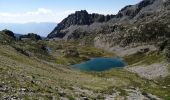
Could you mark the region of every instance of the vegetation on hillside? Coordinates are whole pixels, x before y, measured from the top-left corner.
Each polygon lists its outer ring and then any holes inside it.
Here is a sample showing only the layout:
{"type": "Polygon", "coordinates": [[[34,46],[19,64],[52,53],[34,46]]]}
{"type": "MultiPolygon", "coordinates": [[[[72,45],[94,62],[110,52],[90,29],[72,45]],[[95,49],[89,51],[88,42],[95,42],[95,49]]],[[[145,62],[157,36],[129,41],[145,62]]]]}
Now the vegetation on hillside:
{"type": "Polygon", "coordinates": [[[80,11],[70,15],[60,23],[58,25],[48,37],[49,38],[57,37],[61,39],[50,39],[44,40],[38,35],[34,34],[22,35],[19,39],[14,37],[14,33],[8,30],[0,31],[0,99],[11,100],[19,99],[32,100],[60,100],[75,100],[79,99],[86,100],[97,100],[112,99],[114,98],[120,100],[125,99],[134,99],[133,97],[139,98],[154,99],[161,98],[166,100],[170,100],[170,77],[168,67],[170,70],[170,37],[169,2],[168,0],[144,0],[138,4],[125,7],[117,15],[113,16],[111,15],[105,16],[97,14],[88,14],[87,11],[80,11]],[[108,71],[100,72],[86,72],[77,70],[72,68],[71,65],[86,61],[96,57],[109,57],[118,56],[113,52],[109,52],[99,48],[109,49],[111,50],[116,49],[121,51],[128,48],[132,49],[139,46],[143,46],[144,45],[151,45],[158,48],[155,50],[151,50],[148,48],[140,50],[132,54],[129,54],[122,57],[127,64],[126,68],[115,68],[108,71]],[[161,74],[155,78],[142,77],[141,73],[140,73],[135,70],[129,71],[130,67],[134,69],[141,67],[146,68],[151,66],[151,70],[143,71],[144,75],[152,74],[148,71],[154,72],[153,74],[156,74],[163,73],[161,68],[164,67],[168,74],[164,76],[161,74]],[[155,64],[161,64],[157,67],[153,66],[155,64]]]}
{"type": "MultiPolygon", "coordinates": [[[[127,70],[119,68],[104,72],[81,72],[70,67],[66,65],[82,62],[94,57],[111,57],[115,54],[109,52],[105,52],[104,50],[95,48],[90,46],[84,46],[74,42],[64,42],[46,41],[42,40],[36,41],[32,40],[24,41],[13,40],[12,44],[5,44],[1,43],[0,48],[0,98],[13,98],[36,99],[48,99],[46,100],[66,98],[71,99],[81,98],[96,99],[103,99],[107,96],[115,92],[120,92],[117,98],[122,97],[126,98],[130,93],[125,89],[134,89],[138,88],[142,91],[144,95],[148,95],[149,92],[160,97],[168,100],[169,95],[168,77],[163,79],[154,80],[150,80],[144,79],[133,73],[127,71],[127,70]],[[51,52],[48,52],[45,47],[51,48],[51,52]],[[163,81],[163,83],[159,83],[159,81],[163,81]],[[164,89],[165,85],[168,88],[164,89]]],[[[160,53],[155,52],[151,52],[148,54],[138,54],[127,56],[125,57],[125,61],[131,65],[136,63],[141,64],[149,64],[158,62],[163,61],[164,56],[160,53]],[[133,60],[134,57],[137,61],[133,60]]]]}

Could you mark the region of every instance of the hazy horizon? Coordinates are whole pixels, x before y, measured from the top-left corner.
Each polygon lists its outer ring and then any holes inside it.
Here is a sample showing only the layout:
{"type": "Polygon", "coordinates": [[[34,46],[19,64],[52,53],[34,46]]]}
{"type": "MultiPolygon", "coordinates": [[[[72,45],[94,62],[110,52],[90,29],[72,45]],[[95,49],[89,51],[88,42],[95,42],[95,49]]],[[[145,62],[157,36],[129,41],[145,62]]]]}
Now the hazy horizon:
{"type": "Polygon", "coordinates": [[[142,0],[122,0],[124,1],[116,0],[106,0],[108,1],[102,0],[86,0],[85,2],[81,0],[54,0],[11,0],[1,0],[0,3],[0,30],[7,29],[11,30],[15,33],[24,34],[30,33],[34,33],[38,34],[42,36],[46,36],[53,30],[55,26],[70,14],[76,12],[74,11],[86,10],[90,13],[97,13],[106,15],[109,14],[117,14],[119,10],[128,5],[132,5],[137,3],[141,1],[142,0]],[[46,25],[43,23],[47,23],[46,25]]]}
{"type": "Polygon", "coordinates": [[[33,33],[38,34],[44,37],[46,37],[57,25],[57,23],[43,22],[38,23],[32,22],[34,23],[30,22],[28,23],[0,23],[0,30],[2,30],[7,29],[12,31],[17,34],[24,34],[33,33]]]}

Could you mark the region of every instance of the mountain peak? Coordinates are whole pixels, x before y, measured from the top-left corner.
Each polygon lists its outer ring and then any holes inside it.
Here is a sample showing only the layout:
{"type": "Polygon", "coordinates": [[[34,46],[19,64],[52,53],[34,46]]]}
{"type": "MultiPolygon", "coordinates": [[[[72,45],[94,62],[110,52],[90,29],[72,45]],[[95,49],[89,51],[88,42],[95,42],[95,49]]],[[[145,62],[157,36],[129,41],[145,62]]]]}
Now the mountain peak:
{"type": "MultiPolygon", "coordinates": [[[[129,5],[125,7],[118,12],[118,14],[114,15],[110,15],[104,16],[106,15],[96,14],[97,13],[90,14],[85,10],[77,11],[74,13],[70,15],[66,18],[60,23],[58,25],[48,36],[48,38],[56,38],[54,37],[62,38],[69,32],[65,32],[61,31],[64,30],[69,29],[69,27],[73,26],[77,26],[77,28],[84,25],[88,25],[88,26],[96,22],[99,23],[108,22],[114,25],[114,24],[119,23],[123,24],[124,23],[135,23],[136,21],[141,22],[145,19],[149,20],[155,18],[159,15],[163,13],[164,13],[163,9],[170,4],[170,1],[168,0],[144,0],[135,5],[129,5]]],[[[73,29],[71,28],[70,27],[70,31],[71,33],[73,29]]]]}
{"type": "Polygon", "coordinates": [[[79,10],[81,11],[76,11],[75,14],[79,14],[82,13],[87,14],[89,13],[85,10],[79,10]]]}
{"type": "Polygon", "coordinates": [[[61,30],[67,28],[73,25],[89,25],[95,22],[106,22],[115,16],[111,15],[107,15],[107,16],[100,14],[95,13],[91,14],[90,14],[85,10],[80,10],[82,11],[77,11],[74,13],[70,15],[66,18],[60,23],[58,25],[48,36],[48,38],[58,37],[62,37],[65,35],[59,31],[61,30]]]}

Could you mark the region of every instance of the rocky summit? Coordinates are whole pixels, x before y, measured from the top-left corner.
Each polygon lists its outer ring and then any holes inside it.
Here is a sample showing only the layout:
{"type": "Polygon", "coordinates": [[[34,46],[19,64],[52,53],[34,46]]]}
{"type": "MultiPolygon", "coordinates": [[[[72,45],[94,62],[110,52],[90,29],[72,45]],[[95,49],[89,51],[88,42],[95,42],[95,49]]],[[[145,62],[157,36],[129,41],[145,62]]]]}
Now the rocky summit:
{"type": "Polygon", "coordinates": [[[66,18],[60,23],[59,23],[55,29],[48,35],[48,38],[52,38],[56,37],[63,38],[65,34],[60,31],[67,28],[68,28],[73,25],[89,25],[95,22],[99,22],[103,23],[101,22],[106,22],[115,16],[113,15],[109,15],[105,16],[100,14],[95,14],[97,13],[90,14],[85,10],[80,10],[82,11],[77,11],[73,14],[70,15],[66,18]]]}

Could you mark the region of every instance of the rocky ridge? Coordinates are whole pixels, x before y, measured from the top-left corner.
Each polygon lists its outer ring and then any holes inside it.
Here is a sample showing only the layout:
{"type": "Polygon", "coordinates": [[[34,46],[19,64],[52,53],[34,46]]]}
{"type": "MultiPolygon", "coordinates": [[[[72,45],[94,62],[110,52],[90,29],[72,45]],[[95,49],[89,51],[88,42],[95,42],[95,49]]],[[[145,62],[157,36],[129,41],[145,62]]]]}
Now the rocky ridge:
{"type": "Polygon", "coordinates": [[[104,16],[106,15],[96,14],[97,13],[90,14],[85,10],[80,10],[82,11],[77,11],[73,14],[70,15],[66,18],[60,23],[57,26],[48,36],[48,38],[59,37],[59,38],[63,38],[65,34],[60,31],[67,28],[68,28],[73,25],[89,25],[95,22],[100,22],[100,23],[109,21],[110,19],[114,17],[114,15],[110,15],[104,16]]]}
{"type": "MultiPolygon", "coordinates": [[[[69,16],[60,23],[58,25],[48,36],[48,38],[59,38],[66,41],[74,40],[78,41],[82,44],[90,44],[100,48],[111,48],[118,45],[121,47],[125,47],[130,45],[134,46],[138,44],[144,43],[155,44],[156,40],[160,40],[162,43],[165,38],[169,38],[169,25],[170,21],[168,16],[170,15],[169,7],[170,8],[169,4],[170,4],[168,0],[144,0],[139,3],[135,5],[130,5],[125,7],[118,12],[118,14],[109,16],[105,16],[104,20],[97,20],[95,19],[99,17],[95,17],[91,18],[94,20],[89,20],[88,14],[87,11],[79,11],[74,14],[69,15],[69,16]]],[[[90,14],[91,16],[94,14],[90,14]]],[[[100,16],[99,19],[101,18],[100,16]]]]}

